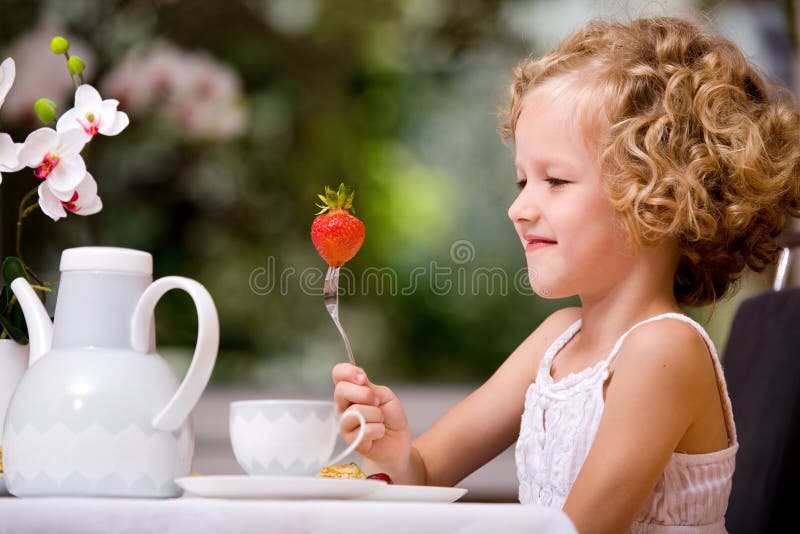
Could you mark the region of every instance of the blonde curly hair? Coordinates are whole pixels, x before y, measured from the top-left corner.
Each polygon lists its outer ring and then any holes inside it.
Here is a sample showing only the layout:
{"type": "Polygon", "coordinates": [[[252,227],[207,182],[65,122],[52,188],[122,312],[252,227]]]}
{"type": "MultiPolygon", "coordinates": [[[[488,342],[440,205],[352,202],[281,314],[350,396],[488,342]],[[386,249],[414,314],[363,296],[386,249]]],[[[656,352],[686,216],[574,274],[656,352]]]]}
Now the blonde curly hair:
{"type": "Polygon", "coordinates": [[[504,138],[513,140],[524,97],[536,88],[565,82],[577,96],[577,113],[583,116],[584,131],[591,131],[597,150],[603,185],[631,243],[650,247],[669,235],[677,240],[680,257],[674,280],[675,297],[680,304],[699,306],[715,302],[730,291],[746,266],[758,273],[777,260],[780,249],[775,240],[787,223],[788,216],[800,217],[800,116],[790,92],[766,85],[735,44],[685,19],[664,17],[634,20],[627,24],[594,20],[564,39],[556,49],[539,59],[528,60],[513,69],[509,104],[503,115],[499,129],[504,138]]]}

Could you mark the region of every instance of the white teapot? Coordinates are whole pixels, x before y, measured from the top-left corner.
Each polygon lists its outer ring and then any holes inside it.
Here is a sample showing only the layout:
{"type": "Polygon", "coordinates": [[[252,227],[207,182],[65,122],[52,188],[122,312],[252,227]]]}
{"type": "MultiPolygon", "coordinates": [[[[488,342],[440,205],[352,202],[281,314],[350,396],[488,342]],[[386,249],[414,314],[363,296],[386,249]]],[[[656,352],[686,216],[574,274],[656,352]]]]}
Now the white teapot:
{"type": "Polygon", "coordinates": [[[3,459],[9,491],[16,496],[79,495],[146,497],[171,497],[181,492],[172,480],[189,474],[195,441],[189,416],[209,380],[215,362],[219,341],[219,327],[216,309],[209,293],[197,282],[183,277],[164,277],[152,283],[152,256],[144,251],[108,247],[86,247],[63,250],[60,267],[61,277],[53,324],[35,292],[23,277],[10,284],[23,309],[29,332],[31,360],[10,401],[3,434],[3,459]],[[198,339],[192,362],[181,384],[163,359],[156,353],[153,314],[158,299],[168,290],[179,287],[190,294],[198,311],[198,339]]]}

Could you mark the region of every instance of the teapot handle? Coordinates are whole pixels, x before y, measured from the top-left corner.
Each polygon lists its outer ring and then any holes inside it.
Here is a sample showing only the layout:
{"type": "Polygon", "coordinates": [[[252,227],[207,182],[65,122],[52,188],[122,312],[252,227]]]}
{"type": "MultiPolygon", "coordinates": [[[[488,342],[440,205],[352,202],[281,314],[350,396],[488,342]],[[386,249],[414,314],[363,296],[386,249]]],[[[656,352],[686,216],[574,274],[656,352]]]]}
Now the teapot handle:
{"type": "Polygon", "coordinates": [[[219,325],[217,312],[212,298],[206,289],[196,281],[184,277],[168,276],[155,281],[144,291],[137,304],[133,314],[131,325],[131,344],[134,350],[146,353],[151,338],[150,327],[157,302],[170,289],[182,289],[191,295],[197,310],[198,324],[198,334],[197,343],[191,363],[184,379],[174,395],[160,412],[156,414],[151,423],[156,430],[173,431],[181,426],[199,399],[210,377],[216,360],[219,343],[219,325]]]}

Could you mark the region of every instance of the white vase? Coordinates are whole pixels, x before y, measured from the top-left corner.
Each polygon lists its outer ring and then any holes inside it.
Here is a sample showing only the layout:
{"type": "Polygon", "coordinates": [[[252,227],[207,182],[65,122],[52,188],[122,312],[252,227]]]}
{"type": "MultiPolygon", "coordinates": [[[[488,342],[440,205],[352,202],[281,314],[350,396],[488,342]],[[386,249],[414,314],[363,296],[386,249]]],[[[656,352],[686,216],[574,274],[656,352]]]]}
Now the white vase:
{"type": "Polygon", "coordinates": [[[7,488],[16,497],[41,496],[176,497],[182,492],[173,479],[189,475],[194,444],[190,415],[210,377],[216,358],[219,340],[218,317],[211,295],[198,282],[185,278],[168,276],[152,282],[152,256],[147,252],[110,247],[82,247],[63,251],[60,267],[61,273],[53,323],[34,290],[23,277],[15,279],[10,286],[22,308],[30,337],[30,363],[8,405],[3,438],[7,488]],[[183,289],[191,296],[197,308],[198,338],[193,359],[182,383],[162,358],[156,353],[153,313],[159,298],[170,289],[183,289]]]}
{"type": "MultiPolygon", "coordinates": [[[[28,366],[29,356],[29,345],[21,345],[10,339],[0,339],[0,447],[3,442],[2,436],[6,413],[11,398],[17,385],[28,366]]],[[[5,482],[5,475],[0,472],[0,495],[8,494],[5,482]]]]}
{"type": "Polygon", "coordinates": [[[10,399],[21,377],[28,366],[29,350],[29,345],[21,345],[10,339],[0,339],[0,446],[2,443],[2,430],[4,426],[6,413],[10,399]]]}

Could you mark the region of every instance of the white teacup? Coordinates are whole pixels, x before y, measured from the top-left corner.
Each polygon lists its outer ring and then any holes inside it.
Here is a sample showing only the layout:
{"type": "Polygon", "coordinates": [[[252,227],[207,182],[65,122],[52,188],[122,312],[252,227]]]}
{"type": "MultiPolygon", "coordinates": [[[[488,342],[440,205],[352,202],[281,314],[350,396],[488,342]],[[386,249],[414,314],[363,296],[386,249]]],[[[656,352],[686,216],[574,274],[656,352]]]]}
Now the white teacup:
{"type": "Polygon", "coordinates": [[[229,430],[232,447],[238,463],[249,475],[292,476],[313,475],[326,465],[335,464],[354,450],[363,438],[366,424],[362,415],[354,410],[346,411],[339,417],[333,401],[297,400],[251,400],[231,402],[230,408],[229,430]],[[332,458],[340,424],[346,417],[356,417],[360,423],[359,433],[353,443],[339,454],[332,458]]]}

